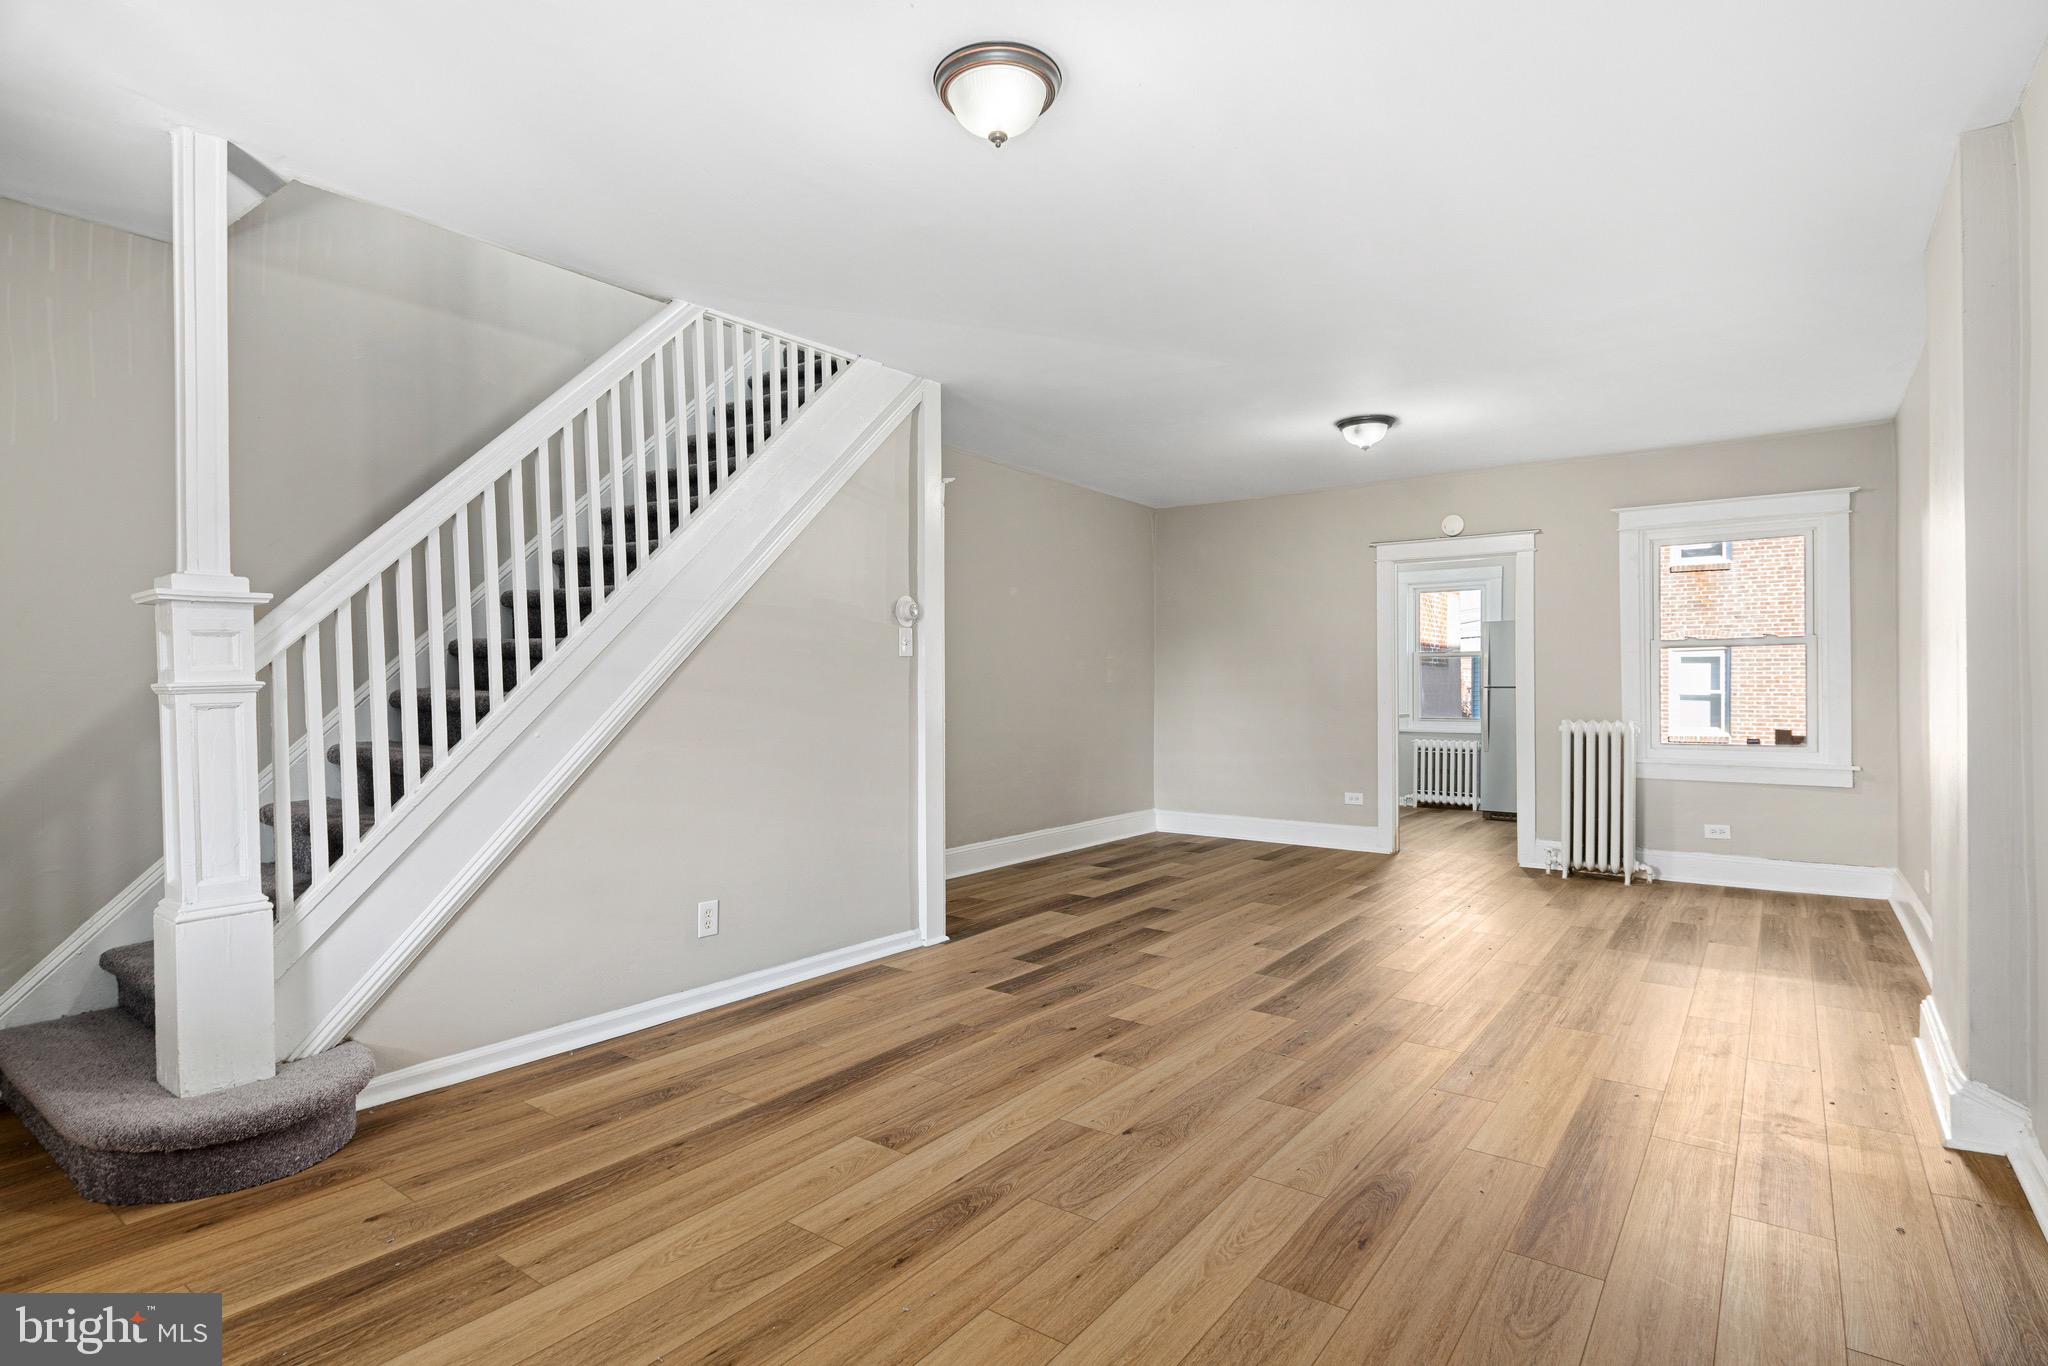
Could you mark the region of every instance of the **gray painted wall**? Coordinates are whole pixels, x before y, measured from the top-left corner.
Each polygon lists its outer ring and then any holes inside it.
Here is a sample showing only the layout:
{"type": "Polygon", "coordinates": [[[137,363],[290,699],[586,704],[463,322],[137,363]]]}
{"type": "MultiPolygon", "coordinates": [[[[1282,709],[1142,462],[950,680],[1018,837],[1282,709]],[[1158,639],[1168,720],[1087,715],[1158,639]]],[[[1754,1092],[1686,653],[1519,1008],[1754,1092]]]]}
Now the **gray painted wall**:
{"type": "Polygon", "coordinates": [[[1152,807],[1153,803],[1153,513],[1149,508],[949,449],[944,456],[947,490],[948,844],[958,846],[1152,807]]]}
{"type": "MultiPolygon", "coordinates": [[[[8,496],[0,509],[0,573],[36,591],[16,593],[0,678],[0,987],[11,983],[161,855],[150,617],[128,597],[171,568],[172,412],[168,249],[164,244],[0,199],[0,370],[8,391],[0,431],[8,496]]],[[[235,225],[230,243],[234,567],[279,601],[657,309],[656,302],[375,207],[291,185],[235,225]]]]}
{"type": "Polygon", "coordinates": [[[1643,785],[1641,834],[1645,847],[1891,867],[1897,842],[1895,471],[1893,426],[1885,424],[1390,482],[1338,491],[1164,510],[1157,513],[1157,804],[1164,809],[1365,825],[1376,823],[1374,541],[1436,536],[1444,514],[1463,514],[1470,534],[1536,528],[1538,834],[1553,839],[1558,829],[1555,725],[1563,718],[1617,718],[1620,707],[1617,506],[1857,485],[1852,522],[1856,785],[1848,790],[1658,781],[1643,785]],[[1705,822],[1730,823],[1733,840],[1705,842],[1705,822]],[[1366,806],[1343,806],[1346,790],[1366,792],[1366,806]]]}
{"type": "Polygon", "coordinates": [[[913,870],[913,659],[898,657],[891,606],[910,586],[912,488],[907,424],[863,466],[355,1030],[386,1071],[917,927],[913,870]],[[713,897],[722,901],[719,935],[694,937],[695,905],[713,897]]]}

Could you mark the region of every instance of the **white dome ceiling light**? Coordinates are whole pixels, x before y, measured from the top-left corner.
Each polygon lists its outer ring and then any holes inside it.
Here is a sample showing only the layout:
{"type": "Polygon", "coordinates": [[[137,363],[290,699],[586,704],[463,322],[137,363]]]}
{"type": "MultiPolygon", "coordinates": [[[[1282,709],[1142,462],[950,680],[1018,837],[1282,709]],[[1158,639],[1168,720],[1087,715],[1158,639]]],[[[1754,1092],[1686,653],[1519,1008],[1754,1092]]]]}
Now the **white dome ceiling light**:
{"type": "Polygon", "coordinates": [[[998,147],[1029,130],[1054,101],[1063,82],[1060,68],[1047,54],[1031,46],[1013,42],[982,42],[962,47],[941,60],[933,74],[933,86],[942,103],[966,130],[998,147]]]}
{"type": "Polygon", "coordinates": [[[1361,415],[1338,420],[1335,425],[1346,441],[1361,449],[1369,449],[1385,437],[1397,423],[1399,419],[1389,415],[1361,415]]]}

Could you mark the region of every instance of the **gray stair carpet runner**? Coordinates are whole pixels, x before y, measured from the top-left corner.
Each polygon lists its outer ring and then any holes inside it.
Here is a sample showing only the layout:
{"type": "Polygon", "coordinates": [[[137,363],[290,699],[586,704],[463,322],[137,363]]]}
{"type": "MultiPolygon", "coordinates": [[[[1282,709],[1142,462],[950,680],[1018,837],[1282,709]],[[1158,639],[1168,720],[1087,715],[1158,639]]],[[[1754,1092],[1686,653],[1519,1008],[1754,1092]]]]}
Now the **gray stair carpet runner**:
{"type": "MultiPolygon", "coordinates": [[[[143,942],[108,950],[99,962],[117,983],[118,1006],[0,1031],[0,1096],[88,1199],[115,1205],[162,1203],[228,1193],[295,1173],[338,1151],[355,1133],[355,1100],[376,1070],[369,1049],[353,1041],[281,1067],[274,1078],[182,1100],[155,1080],[154,944],[143,942]]],[[[574,549],[576,592],[568,589],[568,550],[555,551],[551,621],[556,642],[615,590],[615,557],[629,575],[639,567],[642,506],[631,506],[616,527],[612,508],[601,509],[599,554],[585,546],[574,549]]],[[[259,809],[279,854],[288,848],[295,895],[311,885],[316,826],[332,863],[345,854],[343,801],[330,797],[317,817],[311,801],[290,801],[281,829],[276,802],[259,809]]],[[[697,439],[684,441],[684,469],[646,474],[647,506],[660,509],[645,532],[650,551],[700,502],[697,439]]],[[[500,596],[509,621],[525,610],[530,638],[524,653],[516,640],[502,643],[500,688],[508,694],[542,662],[542,590],[534,589],[520,603],[509,590],[500,596]]],[[[381,763],[394,802],[404,793],[403,739],[392,738],[381,755],[372,741],[355,745],[361,834],[373,826],[372,782],[381,763]]],[[[700,465],[713,491],[738,471],[740,452],[754,450],[752,399],[741,413],[728,412],[723,442],[700,465]]],[[[461,740],[460,642],[452,642],[441,716],[444,750],[461,740]]],[[[434,767],[435,704],[429,688],[413,697],[422,776],[434,767]]],[[[479,723],[490,711],[488,642],[472,644],[472,704],[479,723]]],[[[276,900],[276,858],[262,867],[263,894],[276,900]]],[[[405,696],[393,691],[391,736],[400,737],[405,696]]],[[[789,421],[791,372],[784,371],[781,421],[789,421]]],[[[336,744],[324,754],[330,766],[343,762],[336,744]]]]}

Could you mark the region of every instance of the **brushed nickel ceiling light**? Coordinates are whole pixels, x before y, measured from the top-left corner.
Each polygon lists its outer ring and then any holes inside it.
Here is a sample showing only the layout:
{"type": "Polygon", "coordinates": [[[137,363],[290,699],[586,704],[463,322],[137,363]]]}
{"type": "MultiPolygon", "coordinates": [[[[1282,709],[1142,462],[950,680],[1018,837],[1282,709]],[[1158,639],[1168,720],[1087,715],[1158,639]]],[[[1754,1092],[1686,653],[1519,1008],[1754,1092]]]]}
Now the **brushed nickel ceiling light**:
{"type": "Polygon", "coordinates": [[[941,61],[933,73],[933,86],[943,105],[965,129],[997,146],[1028,131],[1053,103],[1063,82],[1060,68],[1044,51],[1017,42],[981,42],[959,48],[941,61]]]}
{"type": "Polygon", "coordinates": [[[1337,421],[1335,425],[1346,441],[1361,449],[1369,449],[1385,437],[1399,421],[1395,416],[1380,414],[1348,417],[1337,421]]]}

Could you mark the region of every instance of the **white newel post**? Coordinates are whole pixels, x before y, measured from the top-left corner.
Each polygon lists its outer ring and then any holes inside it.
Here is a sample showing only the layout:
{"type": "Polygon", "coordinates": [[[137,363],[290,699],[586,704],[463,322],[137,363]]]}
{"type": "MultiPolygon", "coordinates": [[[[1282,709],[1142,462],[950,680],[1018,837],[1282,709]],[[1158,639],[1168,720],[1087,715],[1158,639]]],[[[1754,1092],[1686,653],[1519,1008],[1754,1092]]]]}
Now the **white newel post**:
{"type": "Polygon", "coordinates": [[[227,143],[219,138],[179,128],[172,132],[176,442],[177,568],[135,599],[155,610],[166,891],[154,914],[157,1075],[165,1089],[189,1097],[270,1076],[275,1072],[272,908],[260,885],[254,612],[267,599],[229,571],[227,143]]]}

